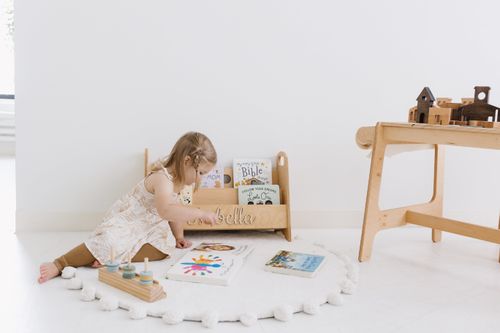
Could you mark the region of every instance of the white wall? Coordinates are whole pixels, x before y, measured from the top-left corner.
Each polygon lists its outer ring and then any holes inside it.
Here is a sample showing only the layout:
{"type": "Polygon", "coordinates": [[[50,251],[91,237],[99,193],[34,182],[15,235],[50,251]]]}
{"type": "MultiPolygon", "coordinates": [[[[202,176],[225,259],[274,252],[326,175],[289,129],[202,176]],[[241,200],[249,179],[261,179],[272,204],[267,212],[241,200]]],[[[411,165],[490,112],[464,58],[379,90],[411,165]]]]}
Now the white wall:
{"type": "MultiPolygon", "coordinates": [[[[409,110],[423,86],[430,86],[436,97],[472,97],[474,85],[491,85],[490,103],[500,105],[500,55],[498,15],[500,3],[493,1],[269,1],[156,1],[140,2],[127,0],[85,1],[25,0],[16,4],[17,230],[90,229],[97,224],[104,210],[141,178],[143,147],[167,153],[177,138],[187,130],[199,130],[211,137],[223,161],[228,165],[233,157],[267,157],[282,149],[288,152],[291,165],[292,209],[295,225],[361,225],[369,166],[366,152],[358,149],[354,141],[355,129],[381,121],[405,121],[409,110]]],[[[500,153],[491,151],[451,149],[448,154],[446,211],[452,215],[474,216],[478,222],[496,226],[498,215],[500,153]]],[[[383,205],[392,206],[426,197],[430,190],[430,152],[420,152],[415,155],[403,154],[387,161],[383,205]]]]}

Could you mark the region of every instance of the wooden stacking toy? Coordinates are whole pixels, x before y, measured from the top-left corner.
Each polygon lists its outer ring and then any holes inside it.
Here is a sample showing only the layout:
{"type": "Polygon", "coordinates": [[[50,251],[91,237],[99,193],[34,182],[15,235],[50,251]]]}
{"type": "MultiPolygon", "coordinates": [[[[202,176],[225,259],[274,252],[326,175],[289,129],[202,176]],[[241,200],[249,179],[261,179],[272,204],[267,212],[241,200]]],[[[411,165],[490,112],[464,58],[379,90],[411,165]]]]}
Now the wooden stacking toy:
{"type": "Polygon", "coordinates": [[[122,267],[123,273],[122,272],[122,277],[125,279],[132,279],[136,276],[135,271],[135,266],[131,264],[131,256],[129,251],[128,264],[122,267]]]}
{"type": "Polygon", "coordinates": [[[144,266],[144,270],[140,275],[135,273],[135,269],[134,265],[131,265],[130,253],[127,265],[122,266],[116,271],[110,271],[108,266],[98,269],[98,280],[126,292],[143,300],[149,302],[154,302],[167,296],[163,288],[158,281],[153,279],[153,272],[148,270],[148,258],[145,258],[144,266]]]}
{"type": "Polygon", "coordinates": [[[140,283],[143,285],[152,285],[153,283],[153,272],[148,270],[148,260],[147,256],[144,260],[144,272],[143,270],[140,274],[140,283]]]}
{"type": "Polygon", "coordinates": [[[117,272],[120,264],[118,261],[115,261],[115,251],[113,246],[111,249],[111,257],[110,261],[107,262],[105,266],[107,267],[108,272],[117,272]]]}

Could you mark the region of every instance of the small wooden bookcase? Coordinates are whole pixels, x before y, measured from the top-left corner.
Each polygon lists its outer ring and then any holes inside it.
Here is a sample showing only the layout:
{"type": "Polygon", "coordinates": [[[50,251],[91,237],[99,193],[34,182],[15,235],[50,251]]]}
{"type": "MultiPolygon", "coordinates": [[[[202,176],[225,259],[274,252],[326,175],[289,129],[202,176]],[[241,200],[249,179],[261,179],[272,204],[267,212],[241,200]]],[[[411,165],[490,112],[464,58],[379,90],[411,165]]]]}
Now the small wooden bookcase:
{"type": "Polygon", "coordinates": [[[372,155],[362,234],[359,253],[359,261],[364,261],[370,258],[375,234],[384,229],[402,226],[408,223],[427,227],[432,229],[432,242],[439,242],[441,238],[441,231],[453,233],[495,243],[500,245],[500,229],[487,227],[449,219],[443,217],[443,209],[444,145],[448,145],[500,150],[500,128],[485,128],[405,123],[386,123],[382,122],[373,127],[361,127],[356,134],[356,141],[361,148],[368,149],[372,147],[372,155]],[[431,144],[434,148],[434,185],[432,198],[429,202],[391,209],[381,210],[379,206],[379,200],[385,151],[388,144],[431,144]]]}
{"type": "MultiPolygon", "coordinates": [[[[281,231],[288,241],[292,240],[290,209],[290,201],[288,163],[288,158],[285,152],[279,152],[276,157],[276,165],[272,171],[273,184],[279,185],[280,189],[280,205],[238,205],[238,189],[233,187],[233,168],[225,168],[225,181],[224,188],[200,189],[193,194],[193,200],[192,207],[195,207],[215,212],[218,216],[218,220],[214,226],[207,225],[199,221],[189,221],[184,230],[263,230],[268,229],[281,231]]],[[[148,150],[146,147],[144,161],[145,171],[145,175],[149,174],[151,167],[149,161],[148,150]]]]}

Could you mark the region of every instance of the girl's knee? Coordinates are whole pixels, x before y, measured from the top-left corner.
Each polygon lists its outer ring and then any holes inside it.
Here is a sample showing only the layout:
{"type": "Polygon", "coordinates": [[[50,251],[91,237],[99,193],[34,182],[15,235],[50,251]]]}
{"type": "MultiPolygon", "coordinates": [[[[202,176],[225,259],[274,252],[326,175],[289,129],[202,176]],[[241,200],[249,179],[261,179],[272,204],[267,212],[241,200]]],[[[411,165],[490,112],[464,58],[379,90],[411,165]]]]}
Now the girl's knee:
{"type": "Polygon", "coordinates": [[[151,261],[157,261],[165,259],[169,257],[169,255],[164,253],[160,251],[149,243],[145,243],[137,253],[132,260],[132,261],[137,262],[142,262],[146,257],[151,261]]]}

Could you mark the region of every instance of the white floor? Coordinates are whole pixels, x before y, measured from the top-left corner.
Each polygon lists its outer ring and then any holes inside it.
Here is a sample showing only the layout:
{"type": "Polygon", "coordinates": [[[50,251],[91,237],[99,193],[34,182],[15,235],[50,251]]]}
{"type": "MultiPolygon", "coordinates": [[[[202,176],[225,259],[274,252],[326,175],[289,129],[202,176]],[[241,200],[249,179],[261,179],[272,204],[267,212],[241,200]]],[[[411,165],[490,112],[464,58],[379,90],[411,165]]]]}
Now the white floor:
{"type": "MultiPolygon", "coordinates": [[[[430,241],[430,231],[420,228],[401,228],[381,232],[377,237],[372,259],[368,262],[360,264],[360,281],[357,294],[346,298],[345,306],[337,307],[323,305],[319,315],[311,316],[303,314],[295,315],[291,322],[284,323],[271,319],[259,321],[255,327],[247,328],[238,323],[221,323],[211,331],[223,332],[404,332],[500,332],[500,265],[498,261],[498,247],[492,244],[448,234],[443,235],[442,243],[434,244],[430,241]]],[[[160,331],[181,332],[206,331],[199,323],[183,323],[177,326],[166,326],[160,319],[152,318],[136,321],[129,319],[125,311],[119,310],[110,313],[100,311],[95,303],[86,303],[78,300],[77,293],[65,290],[60,280],[53,280],[41,286],[36,283],[38,264],[42,261],[50,260],[85,239],[86,233],[26,233],[15,235],[8,231],[14,222],[13,161],[0,160],[0,217],[2,225],[1,242],[5,260],[4,271],[1,287],[2,320],[0,328],[2,332],[133,332],[155,332],[160,331]]],[[[305,238],[327,244],[356,258],[360,235],[360,229],[302,229],[293,231],[305,238]]]]}

